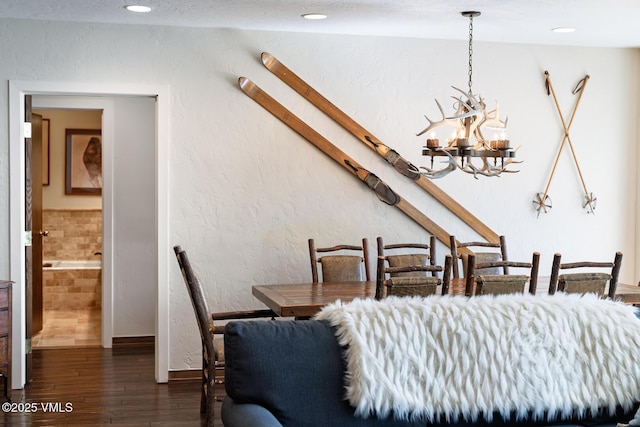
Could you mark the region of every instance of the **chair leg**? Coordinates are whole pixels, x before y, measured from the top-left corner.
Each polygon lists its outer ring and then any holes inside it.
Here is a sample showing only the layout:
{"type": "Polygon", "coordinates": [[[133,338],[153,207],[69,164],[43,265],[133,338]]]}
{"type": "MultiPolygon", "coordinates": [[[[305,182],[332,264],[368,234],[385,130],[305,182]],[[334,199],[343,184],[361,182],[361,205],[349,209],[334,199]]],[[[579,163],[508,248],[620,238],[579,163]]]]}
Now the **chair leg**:
{"type": "Polygon", "coordinates": [[[214,416],[215,394],[215,363],[209,363],[208,366],[207,390],[206,397],[206,427],[214,427],[214,416]]]}
{"type": "Polygon", "coordinates": [[[207,392],[206,394],[207,383],[206,378],[204,372],[203,373],[203,377],[201,389],[201,396],[200,413],[205,415],[207,406],[206,397],[207,392]]]}
{"type": "Polygon", "coordinates": [[[204,352],[205,351],[203,346],[202,369],[201,395],[200,413],[203,414],[207,412],[207,372],[208,366],[204,352]]]}

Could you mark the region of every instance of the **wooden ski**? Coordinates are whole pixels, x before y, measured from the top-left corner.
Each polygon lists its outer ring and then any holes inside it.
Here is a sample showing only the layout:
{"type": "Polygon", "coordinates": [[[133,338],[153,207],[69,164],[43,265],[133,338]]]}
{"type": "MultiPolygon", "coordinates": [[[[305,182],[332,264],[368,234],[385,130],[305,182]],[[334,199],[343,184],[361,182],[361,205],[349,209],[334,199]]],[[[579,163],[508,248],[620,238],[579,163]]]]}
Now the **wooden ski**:
{"type": "Polygon", "coordinates": [[[449,238],[449,233],[400,196],[375,175],[360,165],[354,160],[277,101],[246,77],[240,77],[238,83],[243,92],[273,115],[346,169],[373,190],[380,200],[399,209],[406,215],[448,247],[450,245],[449,238]]]}
{"type": "Polygon", "coordinates": [[[420,173],[418,168],[402,157],[394,150],[383,143],[318,92],[278,60],[271,54],[264,52],[261,56],[262,61],[266,68],[315,106],[390,163],[397,171],[413,180],[419,186],[490,243],[500,243],[499,235],[482,222],[430,180],[420,173]]]}

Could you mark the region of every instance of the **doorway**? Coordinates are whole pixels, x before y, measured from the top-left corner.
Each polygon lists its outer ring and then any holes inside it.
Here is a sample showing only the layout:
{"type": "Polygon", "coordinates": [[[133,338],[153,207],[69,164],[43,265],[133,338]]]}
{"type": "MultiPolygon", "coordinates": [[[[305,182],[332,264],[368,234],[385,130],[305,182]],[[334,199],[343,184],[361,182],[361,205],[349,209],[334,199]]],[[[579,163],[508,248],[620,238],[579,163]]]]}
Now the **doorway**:
{"type": "MultiPolygon", "coordinates": [[[[102,346],[102,287],[101,260],[103,235],[102,230],[102,191],[83,191],[79,195],[69,191],[67,187],[68,174],[67,137],[77,136],[77,143],[84,144],[96,137],[99,145],[102,125],[102,110],[57,108],[53,109],[32,108],[33,115],[42,117],[42,176],[40,189],[36,191],[38,182],[33,178],[33,207],[37,206],[35,194],[40,194],[40,211],[33,210],[34,229],[40,230],[41,238],[33,237],[33,296],[32,349],[102,346]],[[35,262],[36,250],[40,251],[41,263],[35,262]],[[41,225],[35,228],[35,221],[40,219],[41,225]],[[35,248],[40,241],[42,248],[35,248]],[[35,295],[40,295],[40,301],[36,300],[35,295]],[[42,270],[36,271],[40,264],[42,270]],[[37,317],[41,319],[38,327],[37,317]]],[[[52,103],[33,95],[36,105],[52,103]]],[[[95,185],[86,180],[81,186],[95,185]]],[[[35,138],[32,138],[35,157],[35,138]]],[[[96,169],[101,178],[101,167],[96,169]]]]}
{"type": "MultiPolygon", "coordinates": [[[[60,98],[61,106],[69,96],[80,97],[93,108],[103,109],[103,138],[104,142],[103,159],[104,184],[103,191],[103,223],[104,227],[103,258],[103,300],[102,345],[110,348],[113,335],[113,294],[114,257],[118,255],[114,249],[114,198],[113,183],[114,159],[113,146],[107,143],[114,140],[114,124],[116,119],[112,100],[107,97],[152,97],[155,103],[155,141],[153,153],[148,153],[154,164],[155,186],[152,191],[154,218],[154,243],[147,249],[153,251],[155,296],[152,300],[155,304],[155,373],[157,382],[168,382],[168,338],[168,268],[170,261],[170,246],[168,240],[168,107],[168,88],[164,86],[134,85],[124,87],[118,85],[9,81],[10,131],[10,216],[17,219],[10,224],[10,258],[11,280],[21,285],[25,283],[25,260],[23,248],[29,243],[25,235],[24,208],[24,144],[25,128],[22,124],[24,109],[24,96],[28,94],[42,96],[48,99],[60,98]]],[[[22,388],[25,383],[25,340],[15,338],[12,351],[13,367],[13,388],[22,388]]],[[[25,295],[24,286],[18,286],[18,292],[14,293],[13,303],[12,330],[14,337],[24,337],[25,295]]],[[[47,106],[33,105],[38,109],[47,106]]]]}

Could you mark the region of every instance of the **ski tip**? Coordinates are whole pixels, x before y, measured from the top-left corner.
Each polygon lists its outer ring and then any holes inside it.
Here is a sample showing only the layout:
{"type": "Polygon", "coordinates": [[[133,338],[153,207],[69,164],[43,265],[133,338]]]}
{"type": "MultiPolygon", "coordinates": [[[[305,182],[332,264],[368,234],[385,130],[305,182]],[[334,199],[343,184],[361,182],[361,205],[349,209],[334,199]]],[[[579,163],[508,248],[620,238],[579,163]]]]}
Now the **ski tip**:
{"type": "Polygon", "coordinates": [[[250,84],[251,82],[248,78],[244,77],[239,77],[238,82],[239,86],[242,88],[243,88],[250,84]]]}
{"type": "Polygon", "coordinates": [[[261,59],[264,65],[268,66],[269,64],[275,60],[275,57],[269,53],[267,52],[263,52],[261,55],[261,59]]]}

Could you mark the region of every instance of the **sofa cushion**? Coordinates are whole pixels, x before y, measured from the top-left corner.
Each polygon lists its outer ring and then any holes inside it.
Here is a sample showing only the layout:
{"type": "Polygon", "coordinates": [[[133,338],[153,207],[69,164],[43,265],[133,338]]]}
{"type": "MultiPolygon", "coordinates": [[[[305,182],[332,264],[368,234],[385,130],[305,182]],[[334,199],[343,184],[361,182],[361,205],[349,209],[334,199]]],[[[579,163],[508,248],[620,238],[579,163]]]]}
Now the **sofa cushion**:
{"type": "Polygon", "coordinates": [[[264,407],[259,405],[248,403],[241,404],[234,401],[227,395],[221,409],[221,416],[224,426],[233,427],[280,427],[283,425],[264,407]]]}

